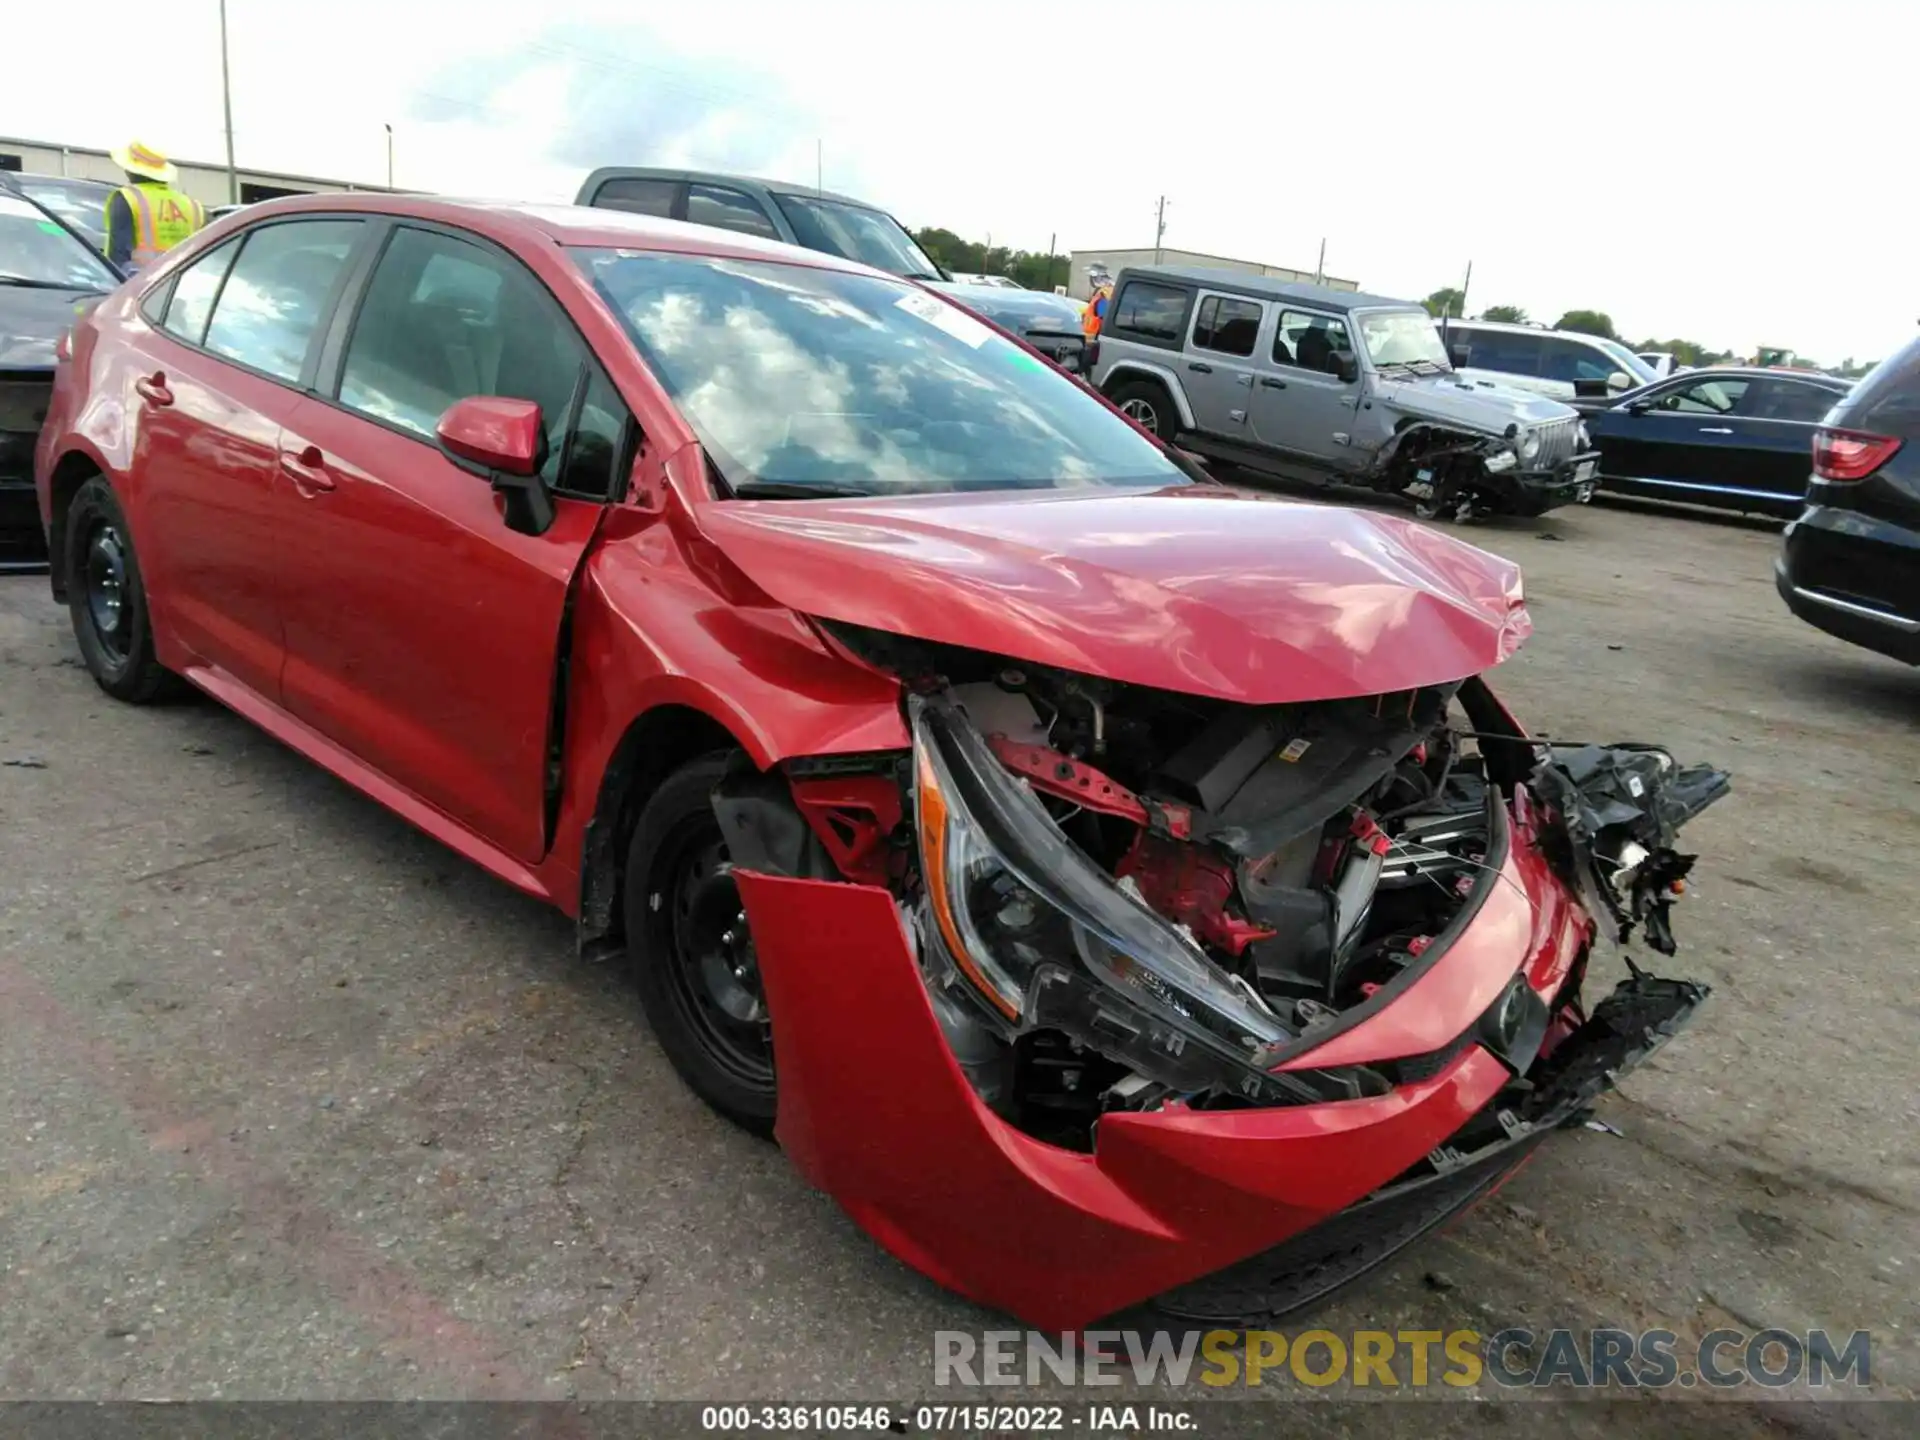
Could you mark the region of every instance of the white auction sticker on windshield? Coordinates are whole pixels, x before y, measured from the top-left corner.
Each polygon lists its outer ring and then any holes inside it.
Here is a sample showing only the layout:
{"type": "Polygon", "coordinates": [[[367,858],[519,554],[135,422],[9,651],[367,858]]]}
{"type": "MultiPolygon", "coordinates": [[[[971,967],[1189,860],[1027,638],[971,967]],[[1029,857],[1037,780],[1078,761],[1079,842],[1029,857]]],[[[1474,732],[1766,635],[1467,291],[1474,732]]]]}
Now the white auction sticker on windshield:
{"type": "Polygon", "coordinates": [[[911,292],[896,302],[897,307],[936,327],[976,350],[995,334],[990,328],[958,308],[924,292],[911,292]]]}

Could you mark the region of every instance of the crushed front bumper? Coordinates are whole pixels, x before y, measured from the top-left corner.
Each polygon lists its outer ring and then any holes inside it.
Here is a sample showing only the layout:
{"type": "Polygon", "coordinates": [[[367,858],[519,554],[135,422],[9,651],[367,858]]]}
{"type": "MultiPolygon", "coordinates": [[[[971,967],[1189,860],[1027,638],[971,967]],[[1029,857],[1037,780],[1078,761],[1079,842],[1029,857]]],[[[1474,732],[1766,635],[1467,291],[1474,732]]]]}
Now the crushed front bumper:
{"type": "Polygon", "coordinates": [[[1568,504],[1585,503],[1590,500],[1599,482],[1599,451],[1590,451],[1574,455],[1548,469],[1512,471],[1500,478],[1511,482],[1511,498],[1514,514],[1537,515],[1568,504]]]}
{"type": "MultiPolygon", "coordinates": [[[[1402,1082],[1387,1095],[1263,1109],[1114,1112],[1099,1121],[1092,1155],[1037,1142],[990,1111],[968,1084],[937,1026],[894,898],[884,889],[737,872],[774,1026],[780,1097],[777,1135],[795,1165],[892,1253],[947,1287],[1045,1329],[1073,1329],[1280,1247],[1403,1182],[1424,1163],[1444,1177],[1448,1143],[1487,1116],[1515,1077],[1504,1061],[1466,1035],[1519,976],[1549,1006],[1559,999],[1593,939],[1593,923],[1540,853],[1533,825],[1521,816],[1497,882],[1479,912],[1434,964],[1389,1005],[1288,1063],[1289,1068],[1402,1060],[1402,1082]]],[[[1602,1007],[1529,1072],[1556,1065],[1568,1075],[1555,1107],[1527,1120],[1510,1148],[1543,1134],[1666,1037],[1656,1028],[1632,1036],[1618,1056],[1601,1046],[1620,1010],[1602,1007]]],[[[1428,1227],[1387,1227],[1403,1239],[1367,1259],[1366,1270],[1428,1227]]]]}

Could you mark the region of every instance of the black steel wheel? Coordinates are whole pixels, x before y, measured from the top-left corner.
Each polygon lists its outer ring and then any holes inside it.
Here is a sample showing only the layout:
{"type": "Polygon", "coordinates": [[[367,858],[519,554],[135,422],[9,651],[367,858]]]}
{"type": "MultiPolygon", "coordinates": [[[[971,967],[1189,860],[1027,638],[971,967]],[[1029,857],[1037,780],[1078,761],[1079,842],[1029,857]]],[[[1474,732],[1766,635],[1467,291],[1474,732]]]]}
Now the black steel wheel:
{"type": "Polygon", "coordinates": [[[109,482],[94,476],[77,491],[68,511],[65,555],[56,559],[64,564],[71,623],[87,669],[106,694],[131,703],[149,703],[178,689],[178,679],[161,666],[155,655],[146,593],[130,529],[109,482]]]}
{"type": "Polygon", "coordinates": [[[624,890],[627,941],[647,1017],[668,1057],[688,1085],[720,1114],[758,1135],[771,1136],[777,1103],[771,1023],[748,922],[710,797],[728,762],[724,753],[695,760],[668,778],[650,798],[637,823],[629,852],[624,890]]]}

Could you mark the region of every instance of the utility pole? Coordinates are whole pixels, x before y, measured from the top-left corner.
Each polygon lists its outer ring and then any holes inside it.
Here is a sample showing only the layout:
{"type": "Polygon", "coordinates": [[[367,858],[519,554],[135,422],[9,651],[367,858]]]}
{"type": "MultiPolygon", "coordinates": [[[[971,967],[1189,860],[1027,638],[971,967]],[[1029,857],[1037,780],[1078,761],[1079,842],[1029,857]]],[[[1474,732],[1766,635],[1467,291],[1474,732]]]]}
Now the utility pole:
{"type": "Polygon", "coordinates": [[[1324,264],[1326,245],[1325,237],[1321,240],[1314,281],[1315,286],[1324,285],[1324,264]]]}
{"type": "Polygon", "coordinates": [[[387,155],[387,187],[390,192],[394,189],[394,133],[391,123],[385,123],[387,155]]]}
{"type": "Polygon", "coordinates": [[[1166,226],[1165,217],[1167,202],[1167,197],[1163,195],[1157,201],[1156,212],[1155,265],[1159,265],[1162,261],[1162,243],[1166,226]]]}
{"type": "Polygon", "coordinates": [[[1460,314],[1457,318],[1466,318],[1467,298],[1471,280],[1472,262],[1468,261],[1459,298],[1459,306],[1460,314]]]}
{"type": "Polygon", "coordinates": [[[1050,291],[1054,285],[1053,277],[1057,238],[1057,232],[1050,234],[1046,276],[1046,285],[1050,291]]]}
{"type": "Polygon", "coordinates": [[[816,196],[823,195],[823,139],[816,136],[816,196]]]}
{"type": "Polygon", "coordinates": [[[228,36],[226,14],[226,0],[219,0],[219,13],[226,154],[230,205],[239,203],[239,190],[235,165],[228,55],[228,36]]]}

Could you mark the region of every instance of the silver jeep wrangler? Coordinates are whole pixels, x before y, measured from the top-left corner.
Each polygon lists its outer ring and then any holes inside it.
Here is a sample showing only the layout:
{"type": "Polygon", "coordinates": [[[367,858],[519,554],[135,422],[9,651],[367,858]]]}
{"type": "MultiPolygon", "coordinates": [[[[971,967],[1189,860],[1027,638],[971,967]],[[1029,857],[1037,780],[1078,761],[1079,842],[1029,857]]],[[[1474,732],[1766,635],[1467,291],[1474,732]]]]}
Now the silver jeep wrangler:
{"type": "Polygon", "coordinates": [[[1464,521],[1483,513],[1538,515],[1563,504],[1588,501],[1595,487],[1598,462],[1578,413],[1553,399],[1454,373],[1434,322],[1418,304],[1221,270],[1147,267],[1120,271],[1087,372],[1098,389],[1143,427],[1198,454],[1288,479],[1354,485],[1409,498],[1421,516],[1464,521]]]}

